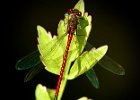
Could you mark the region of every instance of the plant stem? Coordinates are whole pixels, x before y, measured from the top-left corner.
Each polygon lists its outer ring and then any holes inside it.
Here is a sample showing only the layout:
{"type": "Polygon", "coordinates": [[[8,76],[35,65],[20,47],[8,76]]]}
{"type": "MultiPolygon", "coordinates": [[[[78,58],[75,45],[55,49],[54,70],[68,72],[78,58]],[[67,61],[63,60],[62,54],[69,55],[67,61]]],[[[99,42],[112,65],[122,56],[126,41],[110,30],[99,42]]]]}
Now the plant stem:
{"type": "MultiPolygon", "coordinates": [[[[62,96],[64,92],[64,90],[66,86],[67,82],[67,78],[70,67],[70,63],[67,63],[66,66],[63,77],[61,82],[60,89],[57,100],[61,100],[62,96]]],[[[66,59],[68,60],[70,59],[66,59]]],[[[66,61],[68,62],[70,61],[66,61]]]]}
{"type": "Polygon", "coordinates": [[[62,96],[64,92],[65,86],[66,88],[67,79],[65,78],[63,78],[60,86],[60,91],[59,92],[58,99],[56,100],[61,100],[62,96]]]}

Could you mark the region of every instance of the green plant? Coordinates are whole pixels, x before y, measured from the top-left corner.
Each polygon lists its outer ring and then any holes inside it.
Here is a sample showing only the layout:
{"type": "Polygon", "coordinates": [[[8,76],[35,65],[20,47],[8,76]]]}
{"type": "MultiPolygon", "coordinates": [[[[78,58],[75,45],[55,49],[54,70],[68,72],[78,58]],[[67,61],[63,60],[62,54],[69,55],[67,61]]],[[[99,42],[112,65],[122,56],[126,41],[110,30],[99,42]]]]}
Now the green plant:
{"type": "MultiPolygon", "coordinates": [[[[78,18],[78,22],[77,29],[74,36],[70,46],[68,57],[62,80],[60,87],[60,90],[58,95],[57,100],[61,100],[63,93],[67,83],[67,80],[71,80],[76,78],[85,73],[88,78],[93,85],[94,87],[98,88],[99,86],[98,80],[95,73],[92,68],[93,68],[96,63],[98,63],[106,69],[116,74],[123,75],[124,75],[125,70],[121,67],[115,62],[108,57],[105,56],[106,53],[109,46],[105,45],[98,48],[97,49],[91,46],[87,41],[88,38],[92,27],[91,20],[92,22],[92,17],[86,12],[85,11],[84,4],[83,0],[79,0],[79,2],[75,5],[74,9],[75,9],[79,10],[82,14],[83,15],[78,18]],[[92,49],[83,52],[84,48],[87,49],[91,48],[92,47],[92,49]]],[[[67,31],[68,25],[68,21],[70,17],[70,15],[66,15],[64,19],[65,20],[60,20],[57,31],[58,32],[58,36],[55,35],[53,36],[42,27],[38,25],[37,27],[38,33],[38,50],[28,56],[25,57],[17,62],[16,67],[19,71],[20,70],[28,68],[33,67],[42,62],[45,67],[47,71],[57,75],[59,76],[62,63],[67,41],[68,41],[67,37],[68,37],[67,31]]],[[[54,100],[55,96],[55,89],[50,89],[40,84],[38,84],[35,92],[36,100],[54,100]]],[[[31,80],[32,76],[31,72],[35,71],[33,69],[28,76],[26,76],[27,80],[31,80]]],[[[84,97],[81,98],[77,100],[89,100],[88,98],[84,97]]]]}

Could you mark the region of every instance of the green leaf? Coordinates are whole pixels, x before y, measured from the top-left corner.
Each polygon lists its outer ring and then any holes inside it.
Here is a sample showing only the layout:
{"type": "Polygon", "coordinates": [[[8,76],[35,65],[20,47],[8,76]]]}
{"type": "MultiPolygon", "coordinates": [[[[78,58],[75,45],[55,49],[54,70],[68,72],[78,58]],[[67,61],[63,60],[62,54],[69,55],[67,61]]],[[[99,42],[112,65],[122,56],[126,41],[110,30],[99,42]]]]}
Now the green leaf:
{"type": "Polygon", "coordinates": [[[36,100],[53,100],[55,96],[54,93],[55,95],[55,90],[53,89],[49,89],[44,86],[43,86],[40,84],[38,84],[35,91],[36,100]]]}
{"type": "Polygon", "coordinates": [[[79,10],[82,14],[83,16],[85,9],[84,1],[83,0],[79,0],[78,3],[74,6],[74,10],[75,9],[79,10]]]}
{"type": "Polygon", "coordinates": [[[36,98],[36,100],[47,100],[45,99],[50,100],[51,100],[51,99],[48,92],[47,93],[47,88],[46,87],[41,85],[42,84],[38,84],[36,88],[35,94],[36,98]]]}
{"type": "Polygon", "coordinates": [[[90,69],[104,56],[107,51],[108,47],[107,45],[103,46],[102,46],[96,49],[94,48],[89,51],[86,51],[81,55],[77,58],[72,67],[70,70],[70,72],[68,76],[68,80],[69,78],[70,80],[75,78],[82,74],[90,69]]]}
{"type": "Polygon", "coordinates": [[[67,28],[68,16],[67,17],[66,15],[64,20],[60,20],[58,25],[57,32],[59,37],[63,36],[62,35],[67,33],[67,28]]]}
{"type": "Polygon", "coordinates": [[[37,27],[38,33],[38,37],[41,37],[37,39],[39,40],[37,41],[41,44],[47,43],[46,44],[50,42],[52,39],[51,33],[46,31],[44,28],[39,25],[37,27]],[[44,43],[44,41],[45,41],[45,42],[44,43]]]}
{"type": "MultiPolygon", "coordinates": [[[[45,66],[45,69],[50,72],[55,74],[59,75],[61,66],[62,64],[63,56],[65,51],[68,38],[68,34],[64,34],[64,33],[66,30],[64,26],[64,20],[66,20],[66,17],[65,19],[60,21],[58,26],[58,30],[59,36],[57,36],[49,41],[49,42],[45,39],[47,35],[46,35],[47,33],[45,31],[41,32],[40,31],[38,37],[39,45],[38,43],[38,47],[40,54],[40,58],[42,62],[45,66]],[[41,41],[43,41],[44,42],[39,42],[41,41]]],[[[79,19],[79,25],[78,23],[79,28],[77,29],[77,33],[78,35],[74,35],[73,37],[69,51],[69,54],[67,62],[67,66],[70,66],[70,63],[76,59],[83,50],[87,40],[89,33],[86,31],[91,32],[87,30],[88,25],[91,25],[91,18],[86,14],[82,17],[81,18],[83,19],[79,19]],[[81,36],[77,36],[81,33],[83,35],[81,36]]]]}
{"type": "Polygon", "coordinates": [[[76,100],[92,100],[94,99],[89,99],[86,97],[82,97],[76,100]]]}
{"type": "Polygon", "coordinates": [[[44,29],[40,26],[38,26],[38,49],[40,53],[40,58],[42,62],[45,66],[45,67],[48,71],[58,75],[60,70],[60,63],[62,63],[62,58],[65,50],[62,48],[65,48],[66,42],[66,38],[67,40],[65,33],[64,35],[60,37],[56,37],[56,36],[52,38],[51,35],[46,32],[45,29],[44,29]],[[60,45],[61,43],[61,47],[60,45]]]}

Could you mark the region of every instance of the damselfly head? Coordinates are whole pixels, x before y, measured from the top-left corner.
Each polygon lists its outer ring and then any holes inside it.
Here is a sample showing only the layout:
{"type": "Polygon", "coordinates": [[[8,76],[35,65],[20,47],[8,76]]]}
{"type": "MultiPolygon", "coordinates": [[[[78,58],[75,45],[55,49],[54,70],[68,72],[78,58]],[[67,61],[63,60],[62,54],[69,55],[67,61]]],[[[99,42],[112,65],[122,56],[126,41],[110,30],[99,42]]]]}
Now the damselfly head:
{"type": "Polygon", "coordinates": [[[74,8],[70,9],[66,12],[69,14],[70,14],[74,13],[74,9],[72,9],[74,8]]]}
{"type": "Polygon", "coordinates": [[[82,14],[79,10],[72,8],[70,9],[69,9],[65,15],[66,16],[72,14],[78,17],[79,16],[83,15],[82,14]]]}
{"type": "Polygon", "coordinates": [[[83,15],[82,14],[80,11],[75,15],[79,16],[83,15]]]}

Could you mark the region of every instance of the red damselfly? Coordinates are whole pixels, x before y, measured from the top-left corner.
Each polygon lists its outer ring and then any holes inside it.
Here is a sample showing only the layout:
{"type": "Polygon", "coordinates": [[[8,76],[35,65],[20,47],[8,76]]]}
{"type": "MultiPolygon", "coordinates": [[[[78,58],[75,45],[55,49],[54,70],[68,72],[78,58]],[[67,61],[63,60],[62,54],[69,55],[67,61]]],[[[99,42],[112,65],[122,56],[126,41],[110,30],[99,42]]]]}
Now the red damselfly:
{"type": "Polygon", "coordinates": [[[57,84],[55,96],[57,98],[59,92],[60,86],[62,79],[65,67],[67,59],[69,49],[72,39],[73,36],[77,28],[78,21],[78,17],[82,15],[80,11],[76,9],[71,9],[68,11],[68,15],[70,15],[70,19],[68,21],[68,30],[67,31],[69,35],[68,34],[68,39],[66,47],[65,53],[63,57],[63,61],[62,66],[60,72],[60,73],[57,84]]]}

